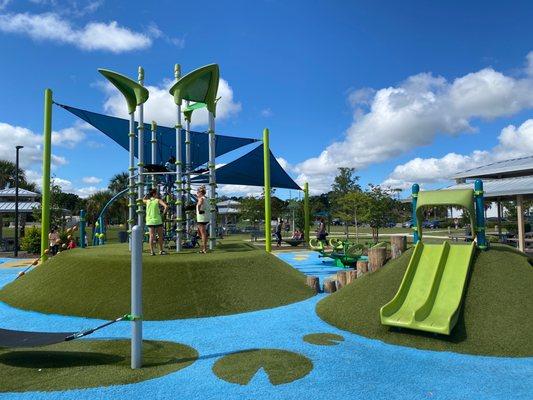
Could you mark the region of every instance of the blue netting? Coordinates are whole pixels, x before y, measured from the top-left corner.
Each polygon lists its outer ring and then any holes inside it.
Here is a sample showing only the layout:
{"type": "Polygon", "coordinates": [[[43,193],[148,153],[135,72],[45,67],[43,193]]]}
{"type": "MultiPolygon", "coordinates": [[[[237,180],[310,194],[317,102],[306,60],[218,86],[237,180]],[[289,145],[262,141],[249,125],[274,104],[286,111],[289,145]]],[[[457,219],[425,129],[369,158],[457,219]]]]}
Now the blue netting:
{"type": "MultiPolygon", "coordinates": [[[[75,108],[70,106],[58,104],[61,107],[82,119],[99,130],[112,139],[127,151],[129,147],[128,131],[129,133],[129,120],[96,113],[81,109],[75,108]]],[[[168,160],[170,156],[175,155],[175,148],[176,142],[175,133],[175,129],[163,126],[157,126],[157,158],[156,163],[163,164],[168,160]]],[[[201,165],[207,162],[209,158],[208,151],[208,134],[199,132],[191,131],[191,156],[192,168],[196,168],[201,165]]],[[[216,134],[216,155],[217,157],[244,146],[258,141],[257,139],[245,138],[221,135],[216,134]]],[[[150,163],[151,145],[150,141],[151,137],[150,124],[145,123],[144,138],[144,145],[145,163],[150,163]]],[[[183,129],[182,140],[182,159],[185,160],[185,132],[183,129]]],[[[137,143],[135,146],[135,154],[137,157],[137,143]]]]}
{"type": "MultiPolygon", "coordinates": [[[[263,144],[262,144],[243,156],[221,167],[216,169],[216,180],[217,184],[231,184],[251,186],[264,186],[263,163],[263,144]]],[[[270,159],[271,187],[278,188],[302,190],[280,165],[270,150],[270,159]]],[[[208,183],[208,175],[204,174],[193,178],[192,181],[196,183],[208,183]]]]}

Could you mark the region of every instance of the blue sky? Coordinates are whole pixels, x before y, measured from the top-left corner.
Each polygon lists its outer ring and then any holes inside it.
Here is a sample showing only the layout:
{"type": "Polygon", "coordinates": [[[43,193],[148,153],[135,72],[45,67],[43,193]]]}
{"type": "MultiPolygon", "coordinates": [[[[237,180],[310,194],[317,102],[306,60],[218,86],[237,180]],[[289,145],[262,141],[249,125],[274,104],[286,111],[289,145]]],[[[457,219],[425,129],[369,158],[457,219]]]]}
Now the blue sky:
{"type": "MultiPolygon", "coordinates": [[[[24,143],[25,165],[32,179],[40,179],[40,142],[43,89],[51,87],[56,101],[99,112],[124,115],[120,98],[102,82],[96,68],[105,67],[135,77],[138,64],[144,66],[153,99],[147,106],[147,119],[156,118],[161,124],[171,124],[172,102],[164,94],[170,83],[174,63],[181,63],[184,72],[212,62],[220,64],[223,86],[217,132],[239,136],[260,137],[264,126],[271,129],[271,146],[275,154],[286,161],[289,172],[300,183],[307,180],[315,192],[327,190],[338,166],[356,167],[363,183],[380,183],[406,189],[414,180],[429,187],[447,184],[446,178],[459,170],[505,158],[525,156],[533,153],[533,55],[531,46],[533,2],[448,1],[213,1],[195,2],[0,0],[0,53],[3,59],[0,80],[4,92],[0,110],[0,157],[12,159],[15,144],[24,143]]],[[[55,144],[54,173],[65,189],[85,196],[106,185],[110,176],[127,168],[127,153],[98,133],[88,129],[57,107],[54,111],[55,144]]],[[[229,187],[224,192],[250,193],[250,189],[229,187]]]]}

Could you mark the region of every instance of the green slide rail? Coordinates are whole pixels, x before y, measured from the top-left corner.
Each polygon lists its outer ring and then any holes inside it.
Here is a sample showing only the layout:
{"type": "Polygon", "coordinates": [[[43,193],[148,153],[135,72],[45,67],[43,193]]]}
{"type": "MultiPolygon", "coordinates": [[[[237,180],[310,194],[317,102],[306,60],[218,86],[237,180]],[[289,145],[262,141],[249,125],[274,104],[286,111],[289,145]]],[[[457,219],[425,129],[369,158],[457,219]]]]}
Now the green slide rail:
{"type": "Polygon", "coordinates": [[[483,189],[481,181],[476,181],[474,189],[428,191],[418,192],[418,185],[413,185],[413,219],[415,247],[406,271],[399,288],[393,299],[381,308],[380,313],[381,324],[385,325],[419,330],[435,333],[449,335],[457,322],[468,277],[469,270],[476,248],[476,242],[461,244],[452,244],[447,241],[441,244],[428,244],[422,242],[422,228],[423,208],[442,205],[462,207],[469,214],[471,227],[480,248],[486,248],[484,232],[483,205],[483,189]]]}

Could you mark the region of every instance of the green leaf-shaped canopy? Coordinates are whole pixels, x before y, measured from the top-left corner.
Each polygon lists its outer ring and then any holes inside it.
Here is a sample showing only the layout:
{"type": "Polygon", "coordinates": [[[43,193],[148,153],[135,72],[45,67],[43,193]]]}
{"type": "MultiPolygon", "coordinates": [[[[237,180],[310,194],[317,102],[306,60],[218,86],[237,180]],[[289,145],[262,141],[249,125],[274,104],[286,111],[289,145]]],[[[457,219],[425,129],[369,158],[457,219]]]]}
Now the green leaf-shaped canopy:
{"type": "Polygon", "coordinates": [[[210,64],[195,70],[180,78],[172,87],[169,91],[174,97],[174,100],[177,105],[181,105],[183,100],[187,100],[200,103],[205,103],[208,110],[214,114],[216,113],[216,98],[219,81],[219,68],[217,64],[210,64]]]}
{"type": "Polygon", "coordinates": [[[128,114],[134,112],[137,105],[140,105],[147,101],[149,97],[149,93],[147,89],[138,83],[123,75],[110,70],[100,68],[98,71],[112,83],[125,97],[128,107],[128,114]]]}

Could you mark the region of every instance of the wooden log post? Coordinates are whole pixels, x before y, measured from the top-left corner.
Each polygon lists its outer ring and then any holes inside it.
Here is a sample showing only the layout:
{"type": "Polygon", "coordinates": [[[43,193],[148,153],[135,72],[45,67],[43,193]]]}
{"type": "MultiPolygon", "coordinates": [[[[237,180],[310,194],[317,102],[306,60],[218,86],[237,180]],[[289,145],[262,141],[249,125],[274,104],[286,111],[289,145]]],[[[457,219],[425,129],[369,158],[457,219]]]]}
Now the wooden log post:
{"type": "Polygon", "coordinates": [[[405,236],[391,236],[391,258],[394,259],[398,257],[405,252],[405,251],[407,247],[407,237],[405,236]]]}
{"type": "Polygon", "coordinates": [[[348,285],[357,279],[357,270],[353,269],[355,270],[348,270],[346,273],[346,284],[348,285]]]}
{"type": "Polygon", "coordinates": [[[379,246],[381,247],[374,247],[369,250],[369,262],[368,266],[370,272],[375,272],[385,264],[387,256],[387,248],[379,246]]]}
{"type": "Polygon", "coordinates": [[[319,293],[320,291],[319,278],[315,276],[307,276],[306,281],[306,285],[310,287],[314,290],[315,293],[319,293]]]}
{"type": "Polygon", "coordinates": [[[329,293],[334,293],[336,290],[336,282],[333,280],[326,280],[324,283],[324,292],[329,293]]]}
{"type": "Polygon", "coordinates": [[[361,261],[357,261],[357,267],[356,265],[357,271],[356,276],[358,278],[362,276],[367,273],[368,273],[368,266],[369,262],[367,261],[359,260],[361,261]]]}
{"type": "Polygon", "coordinates": [[[337,289],[340,289],[347,285],[347,272],[345,271],[338,271],[337,274],[337,289]]]}

